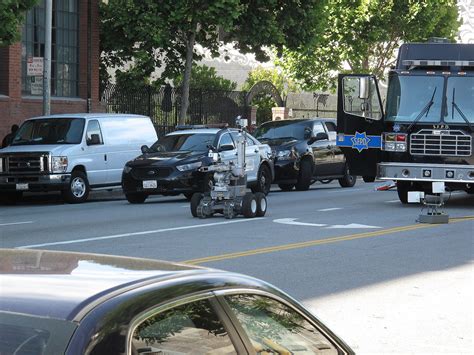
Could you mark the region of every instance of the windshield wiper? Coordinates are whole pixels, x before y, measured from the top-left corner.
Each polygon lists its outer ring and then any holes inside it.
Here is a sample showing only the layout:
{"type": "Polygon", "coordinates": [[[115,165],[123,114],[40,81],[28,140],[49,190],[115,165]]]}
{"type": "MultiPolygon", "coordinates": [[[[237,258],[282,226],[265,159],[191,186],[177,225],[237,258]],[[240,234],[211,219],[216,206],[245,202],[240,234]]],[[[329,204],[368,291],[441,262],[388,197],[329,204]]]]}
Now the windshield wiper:
{"type": "Polygon", "coordinates": [[[428,114],[430,109],[434,102],[434,98],[437,88],[436,86],[433,91],[433,92],[432,96],[430,100],[420,112],[414,120],[407,129],[406,132],[406,133],[410,133],[412,128],[422,117],[425,113],[425,117],[427,117],[428,114]]]}
{"type": "Polygon", "coordinates": [[[453,86],[452,108],[452,118],[454,121],[454,109],[456,109],[456,110],[462,118],[468,125],[471,132],[472,134],[473,130],[470,120],[469,122],[469,120],[461,110],[455,101],[455,89],[453,86]]]}

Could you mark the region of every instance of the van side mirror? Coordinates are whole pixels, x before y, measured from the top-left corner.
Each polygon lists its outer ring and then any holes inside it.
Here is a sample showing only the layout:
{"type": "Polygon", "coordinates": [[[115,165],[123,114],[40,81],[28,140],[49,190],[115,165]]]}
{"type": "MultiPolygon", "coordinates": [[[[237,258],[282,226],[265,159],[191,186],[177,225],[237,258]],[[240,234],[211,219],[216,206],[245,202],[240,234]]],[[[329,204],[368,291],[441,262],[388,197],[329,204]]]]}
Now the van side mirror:
{"type": "Polygon", "coordinates": [[[144,154],[148,153],[150,150],[148,146],[146,145],[142,145],[141,148],[141,152],[144,154]]]}
{"type": "Polygon", "coordinates": [[[90,138],[88,139],[87,140],[87,145],[96,145],[101,144],[100,138],[99,134],[91,134],[90,138]]]}

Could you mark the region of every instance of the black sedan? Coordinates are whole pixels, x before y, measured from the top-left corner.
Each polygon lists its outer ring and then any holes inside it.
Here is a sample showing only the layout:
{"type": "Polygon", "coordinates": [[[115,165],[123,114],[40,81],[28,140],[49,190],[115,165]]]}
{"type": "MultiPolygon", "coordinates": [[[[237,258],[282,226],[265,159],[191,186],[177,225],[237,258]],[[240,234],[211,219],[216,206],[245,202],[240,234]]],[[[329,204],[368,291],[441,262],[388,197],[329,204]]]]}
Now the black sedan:
{"type": "Polygon", "coordinates": [[[1,290],[0,295],[0,354],[20,355],[33,354],[47,355],[68,354],[117,355],[160,354],[353,354],[352,350],[317,319],[290,297],[266,283],[247,276],[216,270],[158,261],[100,255],[31,250],[16,250],[0,249],[1,290]]]}
{"type": "MultiPolygon", "coordinates": [[[[173,195],[183,194],[190,200],[194,192],[202,192],[209,191],[213,183],[213,174],[200,172],[200,168],[212,164],[212,160],[208,156],[210,148],[218,152],[223,161],[237,161],[236,139],[239,132],[235,129],[194,128],[175,131],[161,138],[153,145],[142,149],[143,154],[125,165],[122,176],[122,188],[129,203],[143,203],[150,194],[173,195]]],[[[267,144],[263,144],[247,133],[245,150],[247,183],[254,193],[259,192],[266,194],[270,191],[273,175],[273,160],[271,148],[267,144]]]]}
{"type": "Polygon", "coordinates": [[[326,182],[337,178],[341,187],[352,187],[356,182],[356,176],[351,175],[344,155],[340,148],[336,144],[336,122],[332,119],[315,118],[311,119],[296,119],[267,122],[261,125],[253,135],[263,143],[267,143],[271,146],[275,156],[274,164],[275,168],[275,181],[281,189],[286,191],[295,188],[301,191],[308,190],[311,184],[317,181],[326,182]]]}

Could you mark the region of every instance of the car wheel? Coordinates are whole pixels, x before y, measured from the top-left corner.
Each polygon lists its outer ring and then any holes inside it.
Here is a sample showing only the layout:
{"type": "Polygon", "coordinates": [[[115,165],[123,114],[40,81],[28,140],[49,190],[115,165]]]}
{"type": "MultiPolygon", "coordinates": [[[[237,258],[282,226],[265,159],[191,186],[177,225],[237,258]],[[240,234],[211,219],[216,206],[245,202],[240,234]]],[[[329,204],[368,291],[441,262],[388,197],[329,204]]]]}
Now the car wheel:
{"type": "Polygon", "coordinates": [[[252,193],[246,193],[243,198],[242,203],[242,214],[247,218],[254,218],[257,212],[257,202],[254,194],[252,193]]]}
{"type": "Polygon", "coordinates": [[[371,183],[375,181],[375,176],[363,176],[363,181],[367,183],[371,183]]]}
{"type": "Polygon", "coordinates": [[[305,159],[301,161],[298,179],[296,185],[295,183],[296,190],[300,191],[304,191],[308,190],[311,184],[312,174],[312,163],[309,159],[305,159]]]}
{"type": "Polygon", "coordinates": [[[256,216],[258,217],[262,217],[265,215],[267,208],[267,201],[266,197],[263,193],[259,192],[255,194],[255,196],[257,204],[257,209],[256,216]]]}
{"type": "Polygon", "coordinates": [[[296,185],[292,184],[285,184],[281,183],[277,185],[279,186],[279,188],[283,191],[291,191],[294,187],[296,185]]]}
{"type": "Polygon", "coordinates": [[[203,192],[207,192],[211,191],[214,185],[214,181],[213,174],[211,173],[209,173],[205,175],[203,181],[203,192]]]}
{"type": "Polygon", "coordinates": [[[270,190],[272,182],[271,172],[269,167],[265,164],[261,165],[258,172],[256,185],[251,188],[252,192],[255,193],[260,192],[265,194],[266,196],[270,191],[270,190]]]}
{"type": "Polygon", "coordinates": [[[125,196],[128,202],[132,204],[139,204],[144,203],[147,198],[147,195],[143,193],[126,193],[125,196]]]}
{"type": "Polygon", "coordinates": [[[357,178],[358,177],[354,175],[350,175],[349,168],[347,164],[346,164],[345,168],[345,172],[343,177],[339,179],[338,180],[341,187],[345,188],[349,187],[353,187],[355,185],[357,178]]]}
{"type": "Polygon", "coordinates": [[[197,210],[198,207],[203,196],[201,193],[197,192],[193,194],[190,200],[190,205],[191,213],[193,217],[198,217],[197,210]]]}
{"type": "Polygon", "coordinates": [[[77,203],[81,203],[87,200],[90,190],[90,189],[87,177],[85,173],[79,170],[72,171],[70,182],[66,190],[63,190],[62,193],[63,199],[67,202],[73,204],[77,203]]]}
{"type": "Polygon", "coordinates": [[[0,199],[1,202],[7,205],[14,205],[21,199],[23,195],[22,191],[5,191],[7,192],[2,192],[0,199]]]}

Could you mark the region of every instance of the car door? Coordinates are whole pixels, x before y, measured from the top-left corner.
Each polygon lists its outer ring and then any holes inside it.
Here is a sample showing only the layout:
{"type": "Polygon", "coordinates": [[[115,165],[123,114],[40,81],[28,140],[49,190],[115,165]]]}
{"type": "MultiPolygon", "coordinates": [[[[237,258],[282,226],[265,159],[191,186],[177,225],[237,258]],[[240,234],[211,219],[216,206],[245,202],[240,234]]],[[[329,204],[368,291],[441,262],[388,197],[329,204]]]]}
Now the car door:
{"type": "Polygon", "coordinates": [[[336,145],[337,132],[336,123],[329,121],[325,121],[324,123],[328,136],[329,143],[331,151],[331,175],[343,175],[345,170],[344,171],[345,165],[345,159],[344,154],[341,149],[341,148],[336,145]]]}
{"type": "MultiPolygon", "coordinates": [[[[322,177],[331,175],[331,165],[333,161],[332,155],[333,155],[330,142],[328,139],[321,139],[323,140],[318,140],[312,143],[310,147],[311,147],[313,154],[315,166],[315,176],[322,177]]],[[[319,133],[327,133],[321,121],[315,121],[312,128],[313,132],[313,136],[315,136],[319,133]]]]}
{"type": "Polygon", "coordinates": [[[78,161],[85,166],[88,180],[90,185],[101,185],[106,183],[107,179],[107,149],[103,137],[99,121],[97,120],[89,120],[87,124],[85,140],[85,143],[83,147],[83,153],[78,161]]]}

